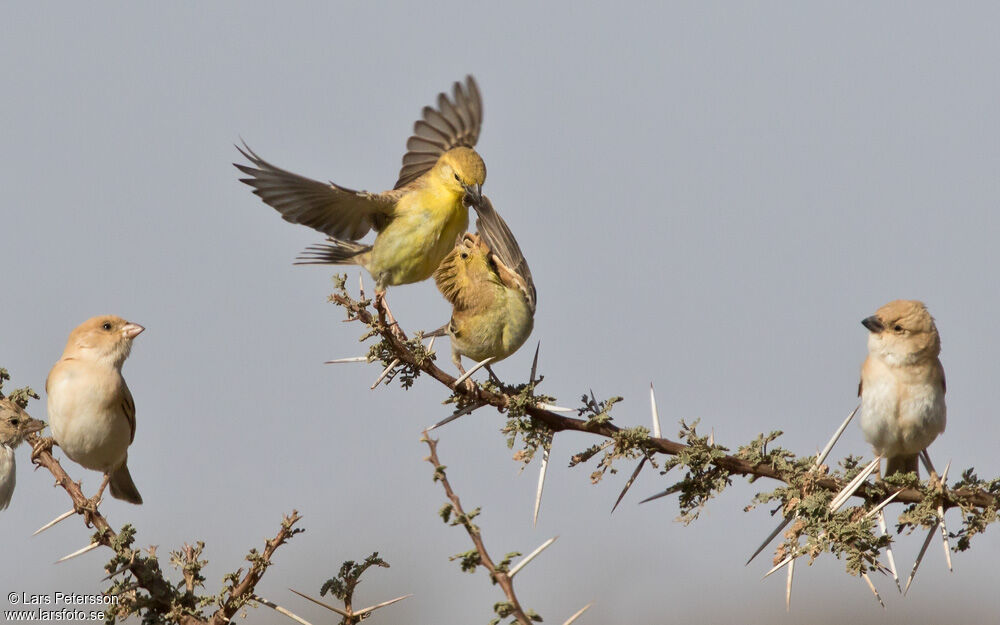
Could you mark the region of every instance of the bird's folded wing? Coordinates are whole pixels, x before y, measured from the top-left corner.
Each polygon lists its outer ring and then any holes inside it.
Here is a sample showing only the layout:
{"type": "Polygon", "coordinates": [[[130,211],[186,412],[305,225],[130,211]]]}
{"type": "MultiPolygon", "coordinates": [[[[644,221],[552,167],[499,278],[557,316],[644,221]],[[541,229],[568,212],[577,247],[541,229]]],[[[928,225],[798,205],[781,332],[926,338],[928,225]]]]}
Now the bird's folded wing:
{"type": "Polygon", "coordinates": [[[418,178],[432,168],[442,154],[456,147],[474,147],[478,139],[482,121],[482,102],[480,92],[472,75],[466,77],[465,87],[458,82],[454,83],[452,99],[442,92],[438,97],[437,108],[424,107],[421,119],[414,124],[414,134],[407,140],[407,151],[402,160],[402,167],[394,189],[398,189],[418,178]]]}
{"type": "Polygon", "coordinates": [[[301,176],[276,167],[265,161],[244,144],[244,148],[236,147],[254,166],[235,164],[236,168],[251,177],[240,180],[254,188],[254,192],[267,204],[279,211],[285,220],[308,226],[335,238],[351,240],[360,239],[373,228],[379,232],[391,218],[397,193],[376,194],[344,188],[332,183],[324,183],[301,176]]]}
{"type": "Polygon", "coordinates": [[[537,295],[529,267],[514,236],[505,222],[495,210],[488,197],[483,196],[481,203],[473,204],[478,216],[476,223],[478,233],[485,241],[496,261],[499,276],[508,287],[520,289],[524,293],[532,311],[535,310],[537,295]]]}
{"type": "Polygon", "coordinates": [[[134,401],[131,393],[124,381],[122,387],[123,391],[121,399],[120,407],[130,426],[130,445],[134,440],[136,428],[135,409],[134,401]]]}

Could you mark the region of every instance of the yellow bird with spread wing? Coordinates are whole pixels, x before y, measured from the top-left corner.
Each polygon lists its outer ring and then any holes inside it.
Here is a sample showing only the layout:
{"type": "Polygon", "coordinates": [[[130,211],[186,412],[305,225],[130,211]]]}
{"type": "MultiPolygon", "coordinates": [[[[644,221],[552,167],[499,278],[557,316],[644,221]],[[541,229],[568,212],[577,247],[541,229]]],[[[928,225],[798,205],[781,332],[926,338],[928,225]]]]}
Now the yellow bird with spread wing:
{"type": "Polygon", "coordinates": [[[265,203],[278,210],[285,220],[308,226],[328,235],[328,243],[311,247],[300,258],[300,264],[351,264],[363,266],[375,280],[377,292],[383,292],[387,286],[412,283],[428,279],[468,226],[468,203],[479,203],[486,176],[485,164],[475,149],[482,121],[482,101],[476,81],[468,75],[464,86],[456,81],[451,99],[443,93],[438,96],[437,108],[425,107],[408,142],[398,180],[392,190],[379,193],[352,190],[333,183],[323,183],[280,169],[263,160],[246,145],[240,151],[254,166],[233,164],[249,177],[243,179],[265,203]],[[374,228],[377,234],[373,244],[367,244],[357,241],[374,228]]]}

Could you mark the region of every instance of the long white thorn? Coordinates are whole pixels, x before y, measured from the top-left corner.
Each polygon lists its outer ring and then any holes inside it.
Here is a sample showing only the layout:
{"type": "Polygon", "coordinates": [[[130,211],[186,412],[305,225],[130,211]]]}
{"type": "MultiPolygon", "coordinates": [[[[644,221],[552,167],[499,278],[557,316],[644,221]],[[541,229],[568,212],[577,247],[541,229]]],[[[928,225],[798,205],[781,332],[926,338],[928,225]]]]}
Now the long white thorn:
{"type": "Polygon", "coordinates": [[[825,461],[832,449],[855,415],[860,408],[860,404],[855,408],[842,423],[822,451],[817,457],[815,462],[815,466],[818,467],[825,461]]]}
{"type": "Polygon", "coordinates": [[[544,448],[540,464],[539,478],[538,480],[534,505],[533,516],[533,526],[537,525],[537,521],[547,471],[547,467],[549,456],[549,450],[544,448]]]}
{"type": "Polygon", "coordinates": [[[347,363],[368,362],[368,356],[359,356],[357,357],[348,357],[326,361],[325,360],[324,364],[340,364],[347,363]]]}
{"type": "Polygon", "coordinates": [[[611,513],[613,513],[620,503],[629,489],[636,479],[649,456],[643,456],[643,457],[630,477],[625,484],[616,501],[612,509],[611,513]]]}
{"type": "Polygon", "coordinates": [[[453,383],[452,388],[456,388],[473,374],[481,368],[492,362],[495,357],[488,357],[475,365],[453,383]]]}
{"type": "Polygon", "coordinates": [[[653,427],[653,438],[661,438],[661,429],[653,385],[650,383],[650,392],[651,412],[653,427]]]}
{"type": "Polygon", "coordinates": [[[546,410],[552,412],[563,412],[561,413],[569,412],[573,412],[574,409],[551,404],[540,402],[535,405],[540,409],[546,410]]]}
{"type": "Polygon", "coordinates": [[[288,610],[260,596],[255,596],[254,600],[266,606],[271,608],[281,614],[303,625],[312,625],[312,624],[288,610]]]}
{"type": "Polygon", "coordinates": [[[776,565],[765,574],[762,579],[765,579],[782,568],[787,565],[794,560],[796,556],[790,555],[776,565]]]}
{"type": "Polygon", "coordinates": [[[790,605],[792,586],[795,562],[793,559],[788,566],[788,570],[786,584],[786,612],[790,612],[790,605]]]}
{"type": "Polygon", "coordinates": [[[540,341],[538,341],[536,345],[536,350],[534,354],[533,360],[530,373],[529,383],[534,383],[537,370],[537,366],[540,347],[540,341]]]}
{"type": "Polygon", "coordinates": [[[930,530],[919,552],[907,581],[907,582],[903,591],[904,596],[905,596],[914,578],[918,568],[924,556],[930,542],[937,530],[939,524],[935,524],[930,530]]]}
{"type": "Polygon", "coordinates": [[[484,404],[472,404],[455,412],[447,417],[425,429],[425,432],[429,432],[437,428],[447,424],[457,419],[462,416],[469,414],[484,404]]]}
{"type": "Polygon", "coordinates": [[[325,608],[339,614],[344,617],[351,618],[353,614],[328,604],[291,588],[289,590],[297,595],[325,608]]]}
{"type": "Polygon", "coordinates": [[[437,337],[438,336],[432,336],[425,350],[429,353],[432,351],[434,343],[437,337]]]}
{"type": "Polygon", "coordinates": [[[512,578],[533,559],[557,540],[558,536],[554,536],[543,543],[511,569],[508,574],[508,578],[512,578]]]}
{"type": "Polygon", "coordinates": [[[884,608],[886,607],[882,599],[867,573],[863,571],[862,576],[863,578],[879,603],[884,608]]]}
{"type": "Polygon", "coordinates": [[[365,608],[354,613],[355,616],[360,616],[381,608],[399,602],[414,595],[411,593],[365,608]]]}
{"type": "Polygon", "coordinates": [[[845,487],[831,502],[829,507],[832,513],[838,511],[860,487],[867,479],[878,467],[881,456],[876,456],[857,476],[848,483],[845,487]]]}
{"type": "Polygon", "coordinates": [[[592,606],[593,602],[586,605],[564,622],[563,625],[572,625],[572,623],[592,606]]]}
{"type": "Polygon", "coordinates": [[[359,270],[359,293],[360,299],[364,300],[364,290],[363,275],[359,270]]]}
{"type": "MultiPolygon", "coordinates": [[[[943,547],[947,566],[949,571],[953,572],[951,556],[950,555],[950,547],[948,539],[949,534],[945,522],[945,512],[942,504],[939,504],[937,509],[942,536],[943,547]]],[[[942,489],[946,488],[947,475],[951,465],[950,459],[941,476],[942,489]]]]}
{"type": "Polygon", "coordinates": [[[679,486],[674,485],[662,491],[644,499],[639,502],[641,504],[649,502],[659,498],[673,494],[679,490],[679,486]]]}
{"type": "Polygon", "coordinates": [[[369,390],[374,390],[391,371],[400,363],[400,359],[397,358],[390,362],[390,363],[382,372],[371,386],[369,390]]]}
{"type": "Polygon", "coordinates": [[[786,516],[783,520],[769,535],[765,540],[754,552],[747,561],[745,565],[748,565],[756,556],[760,554],[769,543],[790,523],[793,517],[791,516],[786,516]]]}
{"type": "Polygon", "coordinates": [[[898,490],[889,496],[883,501],[870,511],[865,515],[870,518],[873,517],[880,512],[900,494],[903,490],[898,490]]]}
{"type": "Polygon", "coordinates": [[[33,536],[37,535],[64,520],[75,514],[77,512],[72,509],[64,513],[63,513],[48,523],[44,525],[35,531],[32,535],[33,536]]]}
{"type": "MultiPolygon", "coordinates": [[[[892,549],[890,544],[886,549],[887,558],[891,574],[899,592],[902,593],[902,587],[901,587],[892,549]]],[[[879,509],[877,513],[879,526],[883,535],[888,535],[884,512],[883,510],[879,509]]]]}
{"type": "Polygon", "coordinates": [[[100,546],[100,543],[94,542],[85,547],[63,557],[56,561],[56,564],[66,561],[73,558],[84,554],[95,549],[100,546]]]}

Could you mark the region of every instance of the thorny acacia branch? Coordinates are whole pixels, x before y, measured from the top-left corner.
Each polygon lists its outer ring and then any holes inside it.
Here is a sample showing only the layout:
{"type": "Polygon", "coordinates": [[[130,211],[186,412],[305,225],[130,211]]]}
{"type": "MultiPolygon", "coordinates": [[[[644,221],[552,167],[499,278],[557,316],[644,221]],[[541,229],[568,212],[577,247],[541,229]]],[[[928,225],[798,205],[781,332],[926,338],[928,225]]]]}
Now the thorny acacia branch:
{"type": "MultiPolygon", "coordinates": [[[[463,554],[463,569],[472,571],[477,566],[485,566],[492,580],[500,586],[507,598],[507,603],[495,605],[495,610],[500,618],[511,616],[521,625],[531,625],[533,616],[522,609],[514,591],[512,578],[508,573],[510,556],[498,567],[488,553],[478,527],[472,522],[478,511],[466,513],[457,494],[455,493],[447,479],[444,466],[440,462],[436,452],[437,441],[426,435],[421,440],[428,445],[430,452],[426,459],[434,468],[434,480],[440,482],[450,502],[442,511],[443,518],[455,525],[462,525],[468,534],[475,547],[475,555],[463,554]]],[[[536,616],[535,620],[542,620],[536,616]]]]}
{"type": "MultiPolygon", "coordinates": [[[[246,558],[251,564],[244,576],[237,571],[226,576],[228,587],[217,596],[199,596],[194,593],[195,586],[202,586],[201,567],[206,563],[198,559],[203,543],[193,547],[187,544],[183,550],[172,555],[173,562],[182,567],[183,581],[175,586],[163,575],[154,548],[150,548],[147,555],[132,547],[136,530],[127,524],[118,532],[114,531],[104,516],[82,492],[81,483],[73,481],[50,451],[50,446],[37,434],[32,434],[25,440],[33,446],[32,463],[47,469],[70,497],[75,511],[83,516],[84,524],[95,529],[92,542],[112,549],[116,554],[106,568],[112,578],[127,572],[126,579],[116,582],[106,594],[119,596],[119,603],[108,616],[109,621],[141,613],[144,623],[174,622],[183,625],[225,625],[243,607],[253,600],[255,587],[270,564],[275,550],[296,534],[305,530],[293,526],[301,518],[296,510],[284,518],[280,529],[273,539],[267,540],[262,554],[252,549],[246,558]],[[210,616],[205,617],[201,608],[214,604],[220,607],[210,616]]],[[[11,392],[11,399],[23,410],[29,397],[37,399],[37,394],[26,388],[11,392]]],[[[3,370],[0,382],[8,377],[3,370]]],[[[5,399],[0,391],[0,401],[5,399]]]]}
{"type": "MultiPolygon", "coordinates": [[[[374,301],[375,315],[368,307],[370,300],[355,300],[346,293],[342,280],[338,280],[340,291],[330,296],[331,301],[347,310],[349,320],[357,320],[371,327],[372,331],[363,338],[377,334],[392,356],[414,375],[413,371],[425,373],[445,386],[465,404],[482,404],[492,406],[502,413],[514,407],[554,432],[569,430],[588,433],[616,441],[623,436],[633,433],[602,419],[580,419],[559,414],[524,401],[523,397],[513,394],[510,387],[499,389],[493,385],[455,386],[456,378],[438,367],[424,350],[415,350],[414,339],[409,340],[397,324],[387,323],[384,302],[374,301]]],[[[754,462],[737,455],[720,453],[712,455],[711,464],[731,475],[745,475],[752,479],[764,477],[790,484],[796,479],[796,473],[770,461],[754,462]]],[[[977,488],[949,489],[943,496],[942,503],[945,509],[957,506],[996,510],[1000,505],[1000,494],[977,488]]],[[[647,452],[677,456],[693,450],[692,446],[661,437],[645,436],[642,445],[647,452]]],[[[818,477],[812,481],[811,487],[837,493],[846,485],[846,480],[833,477],[818,477]]],[[[918,488],[909,487],[901,490],[895,502],[917,504],[925,501],[924,493],[918,488]]],[[[854,495],[870,501],[878,501],[882,492],[872,492],[871,485],[863,485],[854,495]]]]}

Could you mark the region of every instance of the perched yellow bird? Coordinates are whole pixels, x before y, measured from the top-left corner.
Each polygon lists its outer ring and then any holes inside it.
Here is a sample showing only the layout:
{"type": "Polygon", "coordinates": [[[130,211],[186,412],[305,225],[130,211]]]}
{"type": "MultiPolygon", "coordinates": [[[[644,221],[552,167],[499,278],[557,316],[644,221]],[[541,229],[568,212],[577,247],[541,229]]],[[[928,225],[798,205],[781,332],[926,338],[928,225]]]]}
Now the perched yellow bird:
{"type": "Polygon", "coordinates": [[[453,361],[462,373],[461,355],[477,361],[492,357],[495,363],[513,354],[527,339],[533,328],[533,319],[536,307],[536,291],[528,265],[513,235],[502,218],[498,215],[485,195],[477,206],[477,235],[467,233],[442,262],[434,273],[435,282],[443,295],[453,305],[453,312],[449,323],[434,334],[447,333],[451,340],[453,361]]]}
{"type": "Polygon", "coordinates": [[[99,500],[108,483],[113,497],[141,505],[142,499],[132,479],[126,463],[128,448],[134,439],[136,426],[134,401],[120,370],[130,352],[133,339],[145,329],[141,326],[110,314],[89,319],[71,332],[61,359],[53,366],[46,381],[47,403],[50,425],[55,441],[68,457],[86,468],[103,472],[105,477],[95,499],[99,500]]]}
{"type": "Polygon", "coordinates": [[[922,301],[897,300],[884,305],[872,316],[866,318],[861,322],[868,330],[868,355],[862,366],[859,394],[862,404],[861,427],[866,440],[873,446],[874,451],[887,459],[885,475],[918,471],[918,454],[932,443],[946,427],[945,376],[939,357],[941,346],[939,334],[933,319],[922,301]]]}
{"type": "Polygon", "coordinates": [[[8,399],[0,399],[0,510],[6,509],[10,502],[16,485],[16,468],[14,450],[28,434],[42,430],[46,424],[41,421],[31,418],[19,405],[8,399]]]}
{"type": "Polygon", "coordinates": [[[393,189],[380,193],[353,190],[330,183],[315,181],[278,168],[263,160],[245,145],[240,151],[254,166],[233,164],[250,177],[243,179],[265,203],[278,210],[286,221],[305,225],[327,234],[329,243],[310,247],[300,258],[300,264],[353,264],[363,266],[372,276],[380,293],[388,286],[412,283],[428,279],[468,226],[466,200],[478,203],[486,176],[485,163],[473,148],[479,136],[482,118],[481,96],[474,78],[468,76],[464,87],[456,81],[452,98],[440,93],[437,108],[424,107],[422,119],[415,123],[413,136],[409,138],[399,177],[393,189]],[[372,229],[378,233],[372,245],[357,242],[372,229]]]}

